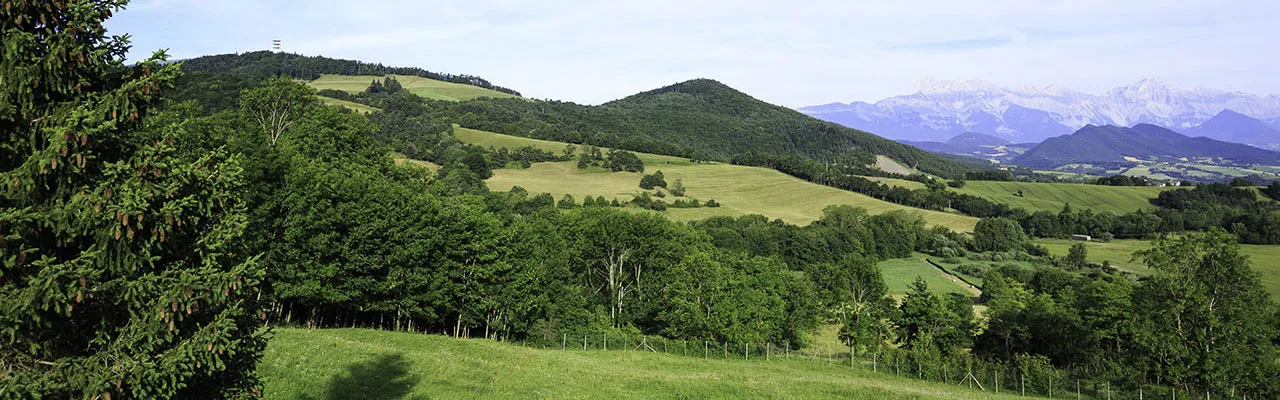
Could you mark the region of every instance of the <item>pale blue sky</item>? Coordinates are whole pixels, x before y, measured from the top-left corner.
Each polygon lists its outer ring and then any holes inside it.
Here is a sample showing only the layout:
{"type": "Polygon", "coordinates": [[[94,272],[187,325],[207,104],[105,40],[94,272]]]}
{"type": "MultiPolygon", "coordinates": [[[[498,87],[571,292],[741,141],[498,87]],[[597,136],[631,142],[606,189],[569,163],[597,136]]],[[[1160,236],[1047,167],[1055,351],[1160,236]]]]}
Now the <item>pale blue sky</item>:
{"type": "Polygon", "coordinates": [[[764,100],[792,107],[839,101],[872,100],[912,92],[920,79],[985,79],[1004,86],[1055,84],[1094,94],[1153,76],[1179,87],[1200,87],[1268,94],[1280,92],[1279,0],[1110,0],[750,1],[519,1],[497,0],[443,1],[375,1],[137,0],[108,23],[111,32],[133,34],[133,60],[165,47],[174,58],[268,49],[273,38],[283,39],[285,51],[477,75],[530,96],[595,104],[682,80],[703,77],[717,79],[764,100]]]}

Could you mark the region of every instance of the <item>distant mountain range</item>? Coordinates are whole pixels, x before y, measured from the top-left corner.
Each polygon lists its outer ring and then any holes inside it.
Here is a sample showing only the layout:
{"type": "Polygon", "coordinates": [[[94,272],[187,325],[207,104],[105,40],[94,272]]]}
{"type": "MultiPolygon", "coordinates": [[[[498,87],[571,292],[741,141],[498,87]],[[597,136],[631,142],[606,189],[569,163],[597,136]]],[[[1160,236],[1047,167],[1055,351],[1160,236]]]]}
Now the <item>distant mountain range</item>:
{"type": "MultiPolygon", "coordinates": [[[[835,103],[799,108],[805,114],[897,140],[940,141],[968,132],[986,133],[1015,142],[1038,142],[1048,138],[1068,134],[1086,125],[1105,126],[1132,126],[1138,124],[1153,124],[1179,131],[1195,128],[1227,110],[1265,122],[1274,130],[1280,129],[1280,95],[1261,95],[1205,89],[1175,90],[1156,79],[1148,79],[1098,95],[1077,92],[1057,86],[1005,88],[980,80],[952,81],[923,80],[915,94],[893,97],[876,102],[835,103]]],[[[1280,137],[1253,144],[1263,145],[1280,143],[1280,137]]]]}
{"type": "Polygon", "coordinates": [[[1183,133],[1191,137],[1201,136],[1223,141],[1248,144],[1263,147],[1280,143],[1280,130],[1265,122],[1236,112],[1232,110],[1225,110],[1198,126],[1184,130],[1183,133]]]}
{"type": "Polygon", "coordinates": [[[1131,128],[1112,126],[1097,126],[1089,125],[1072,134],[1048,139],[1009,162],[1014,164],[1035,168],[1050,169],[1069,164],[1098,164],[1132,162],[1137,160],[1170,162],[1185,161],[1235,165],[1263,164],[1268,165],[1280,165],[1280,153],[1242,144],[1224,142],[1205,137],[1189,137],[1159,126],[1148,124],[1138,124],[1131,128]]]}

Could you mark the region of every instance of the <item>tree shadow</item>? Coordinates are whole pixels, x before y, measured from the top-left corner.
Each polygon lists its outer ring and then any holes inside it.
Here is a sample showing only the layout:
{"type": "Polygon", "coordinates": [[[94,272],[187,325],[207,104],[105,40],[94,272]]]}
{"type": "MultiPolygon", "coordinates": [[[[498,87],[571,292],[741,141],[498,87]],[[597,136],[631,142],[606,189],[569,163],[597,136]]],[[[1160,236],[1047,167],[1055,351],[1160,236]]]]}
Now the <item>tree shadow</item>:
{"type": "Polygon", "coordinates": [[[353,363],[346,366],[344,372],[331,378],[323,399],[332,400],[358,399],[363,400],[385,400],[409,398],[408,394],[419,381],[419,377],[409,372],[409,364],[400,353],[383,353],[371,360],[353,363]]]}

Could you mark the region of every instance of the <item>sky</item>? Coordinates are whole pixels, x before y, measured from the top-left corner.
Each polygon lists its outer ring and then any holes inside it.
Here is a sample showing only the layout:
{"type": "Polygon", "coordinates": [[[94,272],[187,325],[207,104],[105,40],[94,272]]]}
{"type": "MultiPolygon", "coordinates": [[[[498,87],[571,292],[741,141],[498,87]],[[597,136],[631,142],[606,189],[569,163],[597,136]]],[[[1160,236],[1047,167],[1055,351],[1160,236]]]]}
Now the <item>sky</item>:
{"type": "Polygon", "coordinates": [[[713,78],[768,102],[793,107],[839,102],[870,101],[916,92],[917,83],[926,78],[945,80],[982,79],[1007,87],[1056,85],[1089,93],[1099,93],[1146,78],[1158,78],[1177,88],[1199,87],[1264,94],[1280,93],[1280,52],[1275,40],[1280,37],[1280,0],[1081,0],[767,1],[745,0],[540,1],[478,0],[456,1],[400,1],[136,0],[107,23],[110,33],[132,35],[131,61],[145,58],[162,48],[174,59],[270,49],[272,39],[282,39],[283,51],[427,69],[436,72],[476,75],[530,97],[596,104],[693,78],[713,78]]]}

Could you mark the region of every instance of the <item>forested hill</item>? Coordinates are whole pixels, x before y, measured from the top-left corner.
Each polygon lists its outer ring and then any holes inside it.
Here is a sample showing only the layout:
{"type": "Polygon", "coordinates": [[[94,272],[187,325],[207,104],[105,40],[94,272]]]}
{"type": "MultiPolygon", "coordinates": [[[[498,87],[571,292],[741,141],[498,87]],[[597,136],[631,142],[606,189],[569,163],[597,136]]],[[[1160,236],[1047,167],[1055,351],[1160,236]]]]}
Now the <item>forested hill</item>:
{"type": "Polygon", "coordinates": [[[1261,164],[1274,165],[1280,163],[1280,152],[1269,151],[1241,144],[1223,142],[1203,137],[1191,138],[1158,126],[1147,124],[1140,124],[1131,128],[1089,125],[1072,134],[1048,139],[1012,161],[1014,164],[1037,168],[1051,168],[1067,164],[1088,163],[1124,162],[1126,157],[1167,161],[1184,157],[1193,158],[1208,157],[1241,164],[1261,164]]]}
{"type": "Polygon", "coordinates": [[[183,61],[182,69],[186,72],[205,72],[221,74],[237,74],[255,76],[287,76],[297,79],[313,80],[324,74],[351,75],[407,75],[480,87],[519,96],[519,92],[508,88],[497,86],[482,78],[470,75],[461,75],[433,72],[424,69],[411,67],[390,67],[353,60],[346,60],[317,56],[306,56],[295,54],[264,51],[236,54],[227,54],[204,56],[183,61]]]}
{"type": "Polygon", "coordinates": [[[816,119],[787,108],[766,103],[713,80],[696,79],[641,93],[598,106],[588,106],[562,102],[535,102],[507,99],[480,99],[455,103],[436,102],[432,104],[434,114],[451,118],[466,127],[535,138],[589,144],[702,159],[726,160],[748,153],[801,156],[822,162],[864,165],[874,162],[874,155],[884,155],[925,172],[946,176],[953,176],[980,168],[952,160],[864,132],[816,119]]]}

